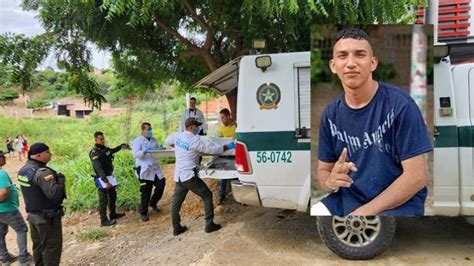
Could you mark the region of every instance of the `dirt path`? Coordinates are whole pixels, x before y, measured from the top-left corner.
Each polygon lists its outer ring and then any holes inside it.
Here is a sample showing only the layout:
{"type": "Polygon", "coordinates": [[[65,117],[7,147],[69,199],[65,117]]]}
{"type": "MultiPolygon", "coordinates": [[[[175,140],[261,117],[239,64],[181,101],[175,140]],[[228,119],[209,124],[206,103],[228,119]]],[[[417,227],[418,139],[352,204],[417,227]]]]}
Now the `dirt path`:
{"type": "MultiPolygon", "coordinates": [[[[377,265],[381,264],[400,265],[415,264],[474,265],[474,226],[468,224],[461,218],[428,217],[420,219],[399,219],[396,237],[391,247],[379,257],[371,261],[359,262],[346,261],[336,256],[323,245],[315,227],[315,218],[303,213],[247,206],[242,205],[230,200],[225,205],[216,207],[216,222],[223,224],[223,230],[210,234],[203,233],[202,205],[196,197],[190,194],[183,208],[183,223],[189,227],[189,231],[178,237],[173,237],[170,222],[169,204],[173,186],[170,179],[161,206],[164,211],[159,215],[152,213],[149,222],[144,223],[139,220],[139,214],[131,211],[113,227],[104,229],[111,235],[98,241],[81,242],[76,239],[79,233],[99,229],[97,213],[77,213],[64,218],[64,239],[62,264],[67,265],[87,264],[106,265],[136,265],[189,264],[198,265],[221,264],[255,265],[288,264],[306,265],[323,264],[335,265],[349,264],[377,265]]],[[[6,169],[14,178],[21,163],[9,160],[6,169]]],[[[7,246],[17,255],[14,231],[9,230],[7,246]]],[[[173,165],[163,167],[168,177],[173,170],[173,165]]],[[[217,184],[210,182],[213,191],[217,192],[217,184]]]]}

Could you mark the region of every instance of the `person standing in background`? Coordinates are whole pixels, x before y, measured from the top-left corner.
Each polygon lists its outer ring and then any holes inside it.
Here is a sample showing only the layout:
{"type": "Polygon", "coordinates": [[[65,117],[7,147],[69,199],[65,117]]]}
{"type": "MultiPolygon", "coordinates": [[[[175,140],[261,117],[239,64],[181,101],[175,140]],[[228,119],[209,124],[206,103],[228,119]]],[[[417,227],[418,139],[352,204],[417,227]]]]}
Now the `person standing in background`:
{"type": "Polygon", "coordinates": [[[28,141],[25,135],[23,134],[21,134],[22,141],[23,145],[22,150],[23,157],[26,157],[29,150],[28,141]]]}
{"type": "Polygon", "coordinates": [[[9,155],[10,158],[13,151],[13,156],[15,151],[14,148],[13,143],[13,139],[10,137],[8,137],[6,141],[7,152],[9,155]]]}
{"type": "Polygon", "coordinates": [[[17,241],[19,252],[19,263],[22,264],[32,261],[33,259],[27,250],[27,236],[28,228],[21,214],[18,209],[19,207],[19,196],[18,191],[7,172],[1,168],[6,162],[5,154],[0,150],[0,254],[2,257],[2,262],[4,265],[8,265],[16,260],[17,257],[9,253],[6,244],[5,238],[8,231],[8,226],[12,227],[15,231],[17,235],[17,241]]]}
{"type": "Polygon", "coordinates": [[[189,108],[186,109],[183,113],[181,119],[179,130],[179,132],[181,132],[185,130],[185,122],[188,118],[192,117],[196,119],[201,125],[197,127],[196,128],[196,132],[194,132],[198,135],[207,135],[207,124],[206,124],[204,115],[201,110],[199,110],[196,106],[197,101],[195,97],[191,97],[189,103],[189,108]]]}
{"type": "MultiPolygon", "coordinates": [[[[230,112],[229,109],[225,108],[220,111],[220,120],[222,124],[218,129],[217,131],[218,135],[218,137],[235,139],[236,133],[236,124],[232,117],[230,112]]],[[[229,179],[223,179],[221,180],[220,181],[220,190],[219,188],[220,195],[219,200],[219,204],[223,204],[223,203],[226,198],[227,188],[229,183],[229,179]]]]}
{"type": "Polygon", "coordinates": [[[19,161],[22,161],[23,155],[23,141],[20,135],[17,135],[15,140],[14,141],[14,148],[17,153],[18,151],[19,157],[19,161]]]}

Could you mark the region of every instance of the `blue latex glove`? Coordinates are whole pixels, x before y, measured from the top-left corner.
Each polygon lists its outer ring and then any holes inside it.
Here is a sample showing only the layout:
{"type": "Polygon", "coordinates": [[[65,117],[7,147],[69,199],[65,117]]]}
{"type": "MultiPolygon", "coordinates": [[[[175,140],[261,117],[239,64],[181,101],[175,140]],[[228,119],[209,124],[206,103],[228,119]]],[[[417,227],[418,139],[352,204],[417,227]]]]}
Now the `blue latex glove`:
{"type": "Polygon", "coordinates": [[[235,147],[235,143],[233,142],[229,142],[231,143],[226,144],[226,147],[228,150],[236,148],[235,147]]]}
{"type": "Polygon", "coordinates": [[[146,151],[148,153],[150,153],[154,151],[154,149],[152,148],[147,148],[146,151]]]}

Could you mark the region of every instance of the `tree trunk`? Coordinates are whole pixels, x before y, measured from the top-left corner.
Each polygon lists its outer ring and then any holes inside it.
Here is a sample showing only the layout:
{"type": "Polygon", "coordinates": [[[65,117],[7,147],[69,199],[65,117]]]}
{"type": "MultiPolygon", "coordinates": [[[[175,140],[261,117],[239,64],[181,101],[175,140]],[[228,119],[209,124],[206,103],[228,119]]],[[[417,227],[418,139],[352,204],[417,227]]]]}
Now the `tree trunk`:
{"type": "Polygon", "coordinates": [[[205,61],[210,71],[211,72],[212,72],[218,68],[219,66],[216,61],[212,56],[209,51],[202,51],[200,54],[201,56],[205,61]]]}

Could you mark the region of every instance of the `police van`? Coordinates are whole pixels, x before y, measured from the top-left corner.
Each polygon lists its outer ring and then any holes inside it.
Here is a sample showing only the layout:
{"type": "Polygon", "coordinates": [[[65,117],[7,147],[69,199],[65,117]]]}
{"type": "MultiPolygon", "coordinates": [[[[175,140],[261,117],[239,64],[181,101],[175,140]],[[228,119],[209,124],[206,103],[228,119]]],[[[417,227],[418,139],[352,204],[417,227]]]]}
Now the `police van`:
{"type": "MultiPolygon", "coordinates": [[[[453,64],[451,60],[456,57],[456,49],[461,54],[466,54],[462,46],[454,45],[441,45],[434,48],[436,61],[434,68],[434,92],[435,138],[434,147],[434,196],[433,211],[435,215],[467,216],[469,222],[474,223],[472,216],[474,217],[474,152],[473,148],[474,142],[474,62],[469,63],[453,64]],[[450,46],[454,51],[450,57],[450,46]]],[[[474,59],[474,44],[466,46],[471,48],[471,55],[474,59]]]]}
{"type": "Polygon", "coordinates": [[[249,205],[307,211],[310,200],[310,91],[310,52],[298,52],[296,53],[287,53],[245,56],[236,58],[197,82],[194,86],[212,89],[222,95],[227,94],[233,90],[237,90],[236,107],[236,143],[235,156],[221,156],[206,164],[200,174],[201,178],[212,177],[221,179],[232,178],[232,195],[236,201],[249,205]]]}

